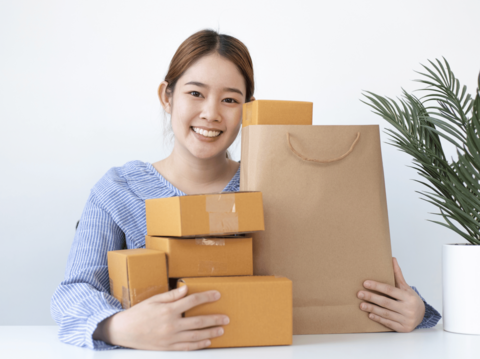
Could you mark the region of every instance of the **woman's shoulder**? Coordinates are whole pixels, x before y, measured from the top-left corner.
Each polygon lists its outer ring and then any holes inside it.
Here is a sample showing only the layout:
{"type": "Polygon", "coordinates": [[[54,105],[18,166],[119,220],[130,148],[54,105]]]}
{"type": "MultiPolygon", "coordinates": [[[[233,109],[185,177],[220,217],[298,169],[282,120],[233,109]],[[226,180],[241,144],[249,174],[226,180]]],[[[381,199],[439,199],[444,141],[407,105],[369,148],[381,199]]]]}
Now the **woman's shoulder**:
{"type": "Polygon", "coordinates": [[[92,190],[97,197],[102,198],[123,195],[131,195],[145,199],[154,196],[151,192],[157,192],[161,183],[152,168],[151,164],[137,160],[128,162],[122,166],[117,167],[113,167],[107,171],[103,177],[96,183],[92,190]]]}
{"type": "Polygon", "coordinates": [[[110,168],[97,183],[95,186],[97,189],[108,188],[112,186],[121,186],[126,184],[129,180],[134,179],[139,179],[143,177],[148,176],[146,169],[146,163],[136,160],[128,162],[122,166],[110,168]]]}

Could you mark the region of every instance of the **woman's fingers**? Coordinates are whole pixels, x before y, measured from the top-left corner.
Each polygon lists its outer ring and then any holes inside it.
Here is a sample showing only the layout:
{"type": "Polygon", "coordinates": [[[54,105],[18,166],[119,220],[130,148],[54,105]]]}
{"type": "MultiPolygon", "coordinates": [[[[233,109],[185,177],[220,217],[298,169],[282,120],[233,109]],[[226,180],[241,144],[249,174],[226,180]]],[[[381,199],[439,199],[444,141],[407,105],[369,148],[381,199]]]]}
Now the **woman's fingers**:
{"type": "Polygon", "coordinates": [[[378,305],[384,308],[392,310],[396,312],[401,313],[401,307],[400,303],[396,301],[381,295],[379,295],[366,291],[360,291],[357,295],[358,298],[378,305]]]}
{"type": "Polygon", "coordinates": [[[212,291],[208,291],[197,293],[192,294],[173,303],[172,311],[179,314],[183,313],[188,310],[198,305],[210,302],[214,302],[220,298],[220,292],[214,290],[210,290],[212,291]]]}
{"type": "Polygon", "coordinates": [[[401,324],[397,322],[393,321],[389,319],[386,319],[378,315],[371,313],[370,312],[369,317],[370,319],[383,325],[395,331],[399,332],[403,332],[404,330],[401,324]]]}
{"type": "Polygon", "coordinates": [[[187,286],[182,286],[182,287],[171,290],[167,292],[152,296],[144,301],[145,302],[169,303],[174,302],[186,296],[187,290],[187,286]]]}
{"type": "Polygon", "coordinates": [[[213,338],[218,337],[224,334],[224,329],[221,327],[216,327],[212,328],[198,330],[184,331],[179,333],[175,335],[175,342],[197,342],[213,338]]]}
{"type": "Polygon", "coordinates": [[[205,348],[211,345],[211,344],[210,340],[201,340],[203,341],[193,342],[185,342],[172,344],[167,350],[182,351],[189,351],[201,349],[205,348]]]}
{"type": "Polygon", "coordinates": [[[378,306],[374,304],[368,303],[361,303],[360,305],[360,309],[366,312],[372,313],[377,315],[385,319],[388,319],[398,323],[401,324],[404,322],[405,318],[404,316],[398,313],[378,306]]]}
{"type": "Polygon", "coordinates": [[[364,282],[364,287],[368,289],[376,291],[398,300],[405,300],[407,297],[407,293],[403,290],[392,286],[388,284],[377,282],[372,280],[368,280],[364,282]]]}
{"type": "Polygon", "coordinates": [[[228,316],[224,315],[206,315],[202,316],[197,316],[185,318],[181,318],[178,324],[178,331],[192,330],[197,329],[207,328],[209,327],[226,325],[230,322],[228,316]]]}

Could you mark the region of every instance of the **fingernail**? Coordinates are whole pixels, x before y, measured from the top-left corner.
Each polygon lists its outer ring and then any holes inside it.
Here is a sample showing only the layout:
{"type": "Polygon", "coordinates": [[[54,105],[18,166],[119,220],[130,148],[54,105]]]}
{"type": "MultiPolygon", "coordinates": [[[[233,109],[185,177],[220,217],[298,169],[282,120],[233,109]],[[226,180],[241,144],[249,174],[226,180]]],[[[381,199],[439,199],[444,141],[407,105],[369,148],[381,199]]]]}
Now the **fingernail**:
{"type": "Polygon", "coordinates": [[[215,300],[218,300],[220,297],[220,292],[215,292],[214,295],[213,294],[215,300]]]}
{"type": "Polygon", "coordinates": [[[187,291],[187,286],[183,286],[179,288],[180,293],[183,293],[187,291]]]}
{"type": "Polygon", "coordinates": [[[209,340],[208,339],[205,343],[206,346],[210,346],[211,345],[211,341],[209,340]]]}
{"type": "Polygon", "coordinates": [[[363,292],[359,292],[358,294],[358,298],[363,299],[364,297],[364,293],[363,292]]]}
{"type": "Polygon", "coordinates": [[[224,329],[223,328],[219,328],[217,334],[218,332],[219,337],[221,335],[223,335],[224,331],[224,329]]]}
{"type": "Polygon", "coordinates": [[[361,303],[363,304],[361,304],[361,309],[364,310],[366,309],[366,304],[361,303]]]}
{"type": "Polygon", "coordinates": [[[229,317],[225,317],[223,320],[224,325],[225,324],[229,324],[230,320],[229,321],[229,317]]]}
{"type": "Polygon", "coordinates": [[[370,287],[371,286],[371,282],[369,281],[365,281],[364,284],[365,287],[370,287]]]}

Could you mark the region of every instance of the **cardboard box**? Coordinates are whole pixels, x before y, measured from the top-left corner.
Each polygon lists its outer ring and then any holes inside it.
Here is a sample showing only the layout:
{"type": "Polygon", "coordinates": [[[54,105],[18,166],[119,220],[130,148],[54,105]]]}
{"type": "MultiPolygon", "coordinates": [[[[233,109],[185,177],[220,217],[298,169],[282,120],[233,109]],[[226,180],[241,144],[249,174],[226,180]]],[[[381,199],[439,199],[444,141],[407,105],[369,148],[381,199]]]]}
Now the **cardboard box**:
{"type": "Polygon", "coordinates": [[[145,241],[147,249],[158,250],[166,253],[167,257],[168,275],[169,278],[217,276],[234,276],[238,275],[249,276],[253,275],[252,239],[244,237],[216,238],[212,237],[208,238],[195,238],[191,239],[179,238],[157,237],[146,236],[145,241]]]}
{"type": "Polygon", "coordinates": [[[221,294],[221,298],[215,302],[203,304],[193,308],[185,313],[185,317],[215,314],[221,314],[228,315],[230,319],[230,324],[223,326],[225,332],[222,336],[211,339],[211,348],[255,346],[286,345],[292,345],[292,283],[288,278],[272,276],[245,276],[241,277],[219,277],[183,278],[178,282],[178,286],[188,285],[188,294],[212,290],[218,290],[221,294]]]}
{"type": "Polygon", "coordinates": [[[133,249],[110,251],[107,253],[108,261],[108,268],[110,280],[110,293],[121,302],[123,308],[126,309],[154,295],[168,291],[168,283],[166,259],[165,253],[158,251],[140,248],[141,249],[133,249]]]}
{"type": "Polygon", "coordinates": [[[242,127],[253,125],[312,125],[313,109],[313,102],[288,101],[268,100],[257,100],[243,104],[242,127]]]}
{"type": "Polygon", "coordinates": [[[251,232],[264,230],[264,218],[262,196],[261,192],[225,192],[221,193],[190,195],[165,198],[149,199],[145,200],[146,211],[147,235],[151,236],[172,237],[215,235],[220,235],[251,232]]]}

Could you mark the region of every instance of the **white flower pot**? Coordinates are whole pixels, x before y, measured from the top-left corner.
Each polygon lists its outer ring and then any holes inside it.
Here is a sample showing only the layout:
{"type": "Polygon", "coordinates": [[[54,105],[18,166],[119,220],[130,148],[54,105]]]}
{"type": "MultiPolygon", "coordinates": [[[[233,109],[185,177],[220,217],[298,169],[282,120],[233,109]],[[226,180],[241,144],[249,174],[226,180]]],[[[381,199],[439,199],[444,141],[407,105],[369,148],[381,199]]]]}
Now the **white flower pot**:
{"type": "Polygon", "coordinates": [[[467,334],[475,334],[480,335],[480,245],[460,244],[445,244],[443,247],[443,322],[444,330],[451,332],[467,334]]]}

